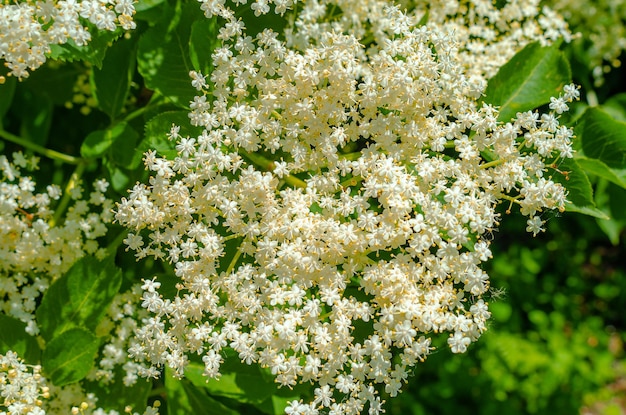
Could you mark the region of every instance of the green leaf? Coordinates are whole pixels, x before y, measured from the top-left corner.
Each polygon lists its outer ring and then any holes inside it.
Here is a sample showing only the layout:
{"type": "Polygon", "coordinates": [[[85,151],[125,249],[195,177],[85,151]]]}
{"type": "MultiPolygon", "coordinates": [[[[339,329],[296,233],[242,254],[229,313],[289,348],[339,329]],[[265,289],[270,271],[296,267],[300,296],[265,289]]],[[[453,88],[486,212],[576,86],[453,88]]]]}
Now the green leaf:
{"type": "Polygon", "coordinates": [[[626,93],[622,93],[611,96],[606,102],[602,103],[602,109],[615,119],[622,122],[626,122],[626,93]]]}
{"type": "Polygon", "coordinates": [[[251,373],[243,372],[227,372],[223,370],[219,380],[213,379],[208,379],[202,375],[204,369],[203,365],[191,363],[186,369],[186,377],[195,385],[206,390],[212,395],[222,396],[236,400],[240,402],[253,403],[261,403],[269,396],[275,393],[277,388],[273,383],[269,383],[264,380],[259,370],[258,366],[250,366],[237,362],[241,368],[252,369],[251,373]]]}
{"type": "Polygon", "coordinates": [[[220,397],[251,405],[264,413],[271,414],[281,414],[289,401],[300,398],[309,392],[309,385],[297,385],[294,389],[284,388],[279,388],[271,375],[267,374],[257,365],[247,365],[243,363],[234,355],[226,358],[221,368],[221,375],[219,379],[208,379],[203,375],[204,365],[196,363],[191,363],[186,367],[185,376],[190,382],[198,388],[206,391],[212,396],[220,397]]]}
{"type": "Polygon", "coordinates": [[[212,53],[221,43],[217,37],[218,33],[217,17],[199,20],[193,23],[190,37],[189,50],[190,58],[194,69],[206,76],[212,72],[212,53]]]}
{"type": "Polygon", "coordinates": [[[86,158],[101,158],[110,148],[114,159],[121,156],[124,161],[120,164],[128,163],[132,159],[134,146],[138,138],[138,134],[130,125],[125,122],[121,122],[103,130],[97,130],[90,133],[82,144],[80,151],[82,156],[86,158]]]}
{"type": "Polygon", "coordinates": [[[569,173],[567,175],[557,174],[553,176],[553,180],[562,184],[568,190],[568,201],[565,206],[567,211],[576,212],[596,217],[602,219],[609,219],[606,214],[596,207],[593,197],[593,190],[587,175],[574,159],[565,159],[559,167],[560,170],[569,173]]]}
{"type": "Polygon", "coordinates": [[[593,159],[585,157],[577,157],[576,160],[577,164],[588,174],[592,174],[605,179],[621,187],[626,189],[626,181],[619,176],[616,171],[610,168],[604,163],[597,159],[593,159]]]}
{"type": "Polygon", "coordinates": [[[156,150],[159,154],[168,158],[173,159],[177,154],[175,147],[175,143],[168,139],[168,135],[173,125],[180,126],[179,134],[184,137],[188,136],[192,137],[196,137],[202,132],[202,128],[192,126],[189,121],[188,113],[185,111],[168,111],[160,114],[154,117],[146,124],[144,136],[146,141],[143,143],[146,149],[151,149],[156,150]]]}
{"type": "Polygon", "coordinates": [[[55,105],[62,106],[67,102],[72,102],[74,95],[73,89],[79,75],[86,73],[87,69],[83,66],[79,64],[64,64],[59,66],[45,65],[32,72],[24,83],[31,90],[41,94],[45,94],[52,102],[55,105]]]}
{"type": "Polygon", "coordinates": [[[109,158],[118,166],[131,169],[138,166],[141,160],[141,157],[137,157],[136,148],[139,138],[139,133],[128,124],[124,123],[125,124],[123,132],[116,138],[108,153],[109,158]]]}
{"type": "Polygon", "coordinates": [[[159,92],[170,99],[179,106],[186,108],[197,92],[191,85],[189,74],[193,67],[190,57],[189,44],[192,25],[197,19],[207,21],[199,7],[192,3],[181,6],[179,1],[175,10],[164,8],[164,16],[156,25],[143,33],[139,42],[138,55],[138,69],[148,87],[159,92]]]}
{"type": "Polygon", "coordinates": [[[239,415],[239,413],[213,398],[209,396],[203,391],[184,379],[180,380],[173,377],[168,369],[166,369],[165,384],[168,400],[167,399],[168,415],[186,415],[196,413],[206,415],[239,415]]]}
{"type": "Polygon", "coordinates": [[[166,0],[140,0],[136,2],[134,6],[137,13],[140,14],[145,11],[154,8],[165,1],[166,0]]]}
{"type": "Polygon", "coordinates": [[[571,80],[571,72],[567,60],[556,44],[549,47],[543,47],[536,42],[528,45],[514,56],[511,60],[501,67],[497,74],[489,80],[485,95],[484,102],[500,107],[500,112],[498,120],[508,122],[519,112],[527,111],[549,102],[551,97],[555,95],[561,88],[571,80]]]}
{"type": "Polygon", "coordinates": [[[39,362],[41,351],[36,340],[36,338],[25,332],[26,324],[14,318],[8,316],[4,314],[0,314],[0,333],[3,333],[0,337],[0,354],[5,354],[10,350],[15,352],[29,364],[35,364],[39,362]]]}
{"type": "Polygon", "coordinates": [[[108,159],[104,159],[103,164],[109,174],[108,180],[111,185],[116,192],[121,193],[125,193],[129,187],[132,182],[132,173],[115,165],[112,161],[108,159]]]}
{"type": "Polygon", "coordinates": [[[611,243],[615,246],[619,245],[621,232],[624,230],[624,222],[613,219],[603,220],[597,219],[598,226],[605,234],[609,239],[611,243]]]}
{"type": "Polygon", "coordinates": [[[42,358],[42,364],[45,376],[57,386],[61,386],[76,382],[84,378],[89,372],[93,366],[95,356],[98,350],[98,341],[95,335],[84,329],[76,328],[72,328],[53,338],[47,345],[42,358]]]}
{"type": "Polygon", "coordinates": [[[57,280],[48,288],[36,313],[42,337],[46,340],[50,340],[65,331],[77,327],[83,327],[94,331],[115,295],[118,291],[121,284],[121,270],[115,267],[112,261],[102,262],[92,257],[83,257],[70,268],[67,273],[57,280]]]}
{"type": "Polygon", "coordinates": [[[92,72],[92,77],[93,93],[98,103],[98,107],[104,112],[113,120],[120,114],[126,102],[135,66],[135,55],[136,37],[115,42],[108,50],[101,69],[94,68],[92,72]]]}
{"type": "Polygon", "coordinates": [[[104,30],[89,30],[91,35],[91,39],[87,45],[83,46],[78,46],[70,39],[67,43],[60,45],[50,45],[51,49],[50,58],[56,60],[68,62],[80,61],[87,62],[98,68],[102,66],[103,61],[109,47],[115,40],[121,36],[123,32],[119,30],[113,32],[104,30]]]}
{"type": "Polygon", "coordinates": [[[606,164],[608,167],[622,169],[626,168],[626,123],[617,121],[604,111],[595,107],[590,107],[585,112],[582,117],[583,126],[582,131],[582,144],[583,150],[586,156],[591,158],[598,159],[606,164]]]}
{"type": "Polygon", "coordinates": [[[626,221],[626,190],[613,184],[610,184],[607,189],[608,198],[609,206],[611,213],[612,218],[617,220],[626,221]]]}

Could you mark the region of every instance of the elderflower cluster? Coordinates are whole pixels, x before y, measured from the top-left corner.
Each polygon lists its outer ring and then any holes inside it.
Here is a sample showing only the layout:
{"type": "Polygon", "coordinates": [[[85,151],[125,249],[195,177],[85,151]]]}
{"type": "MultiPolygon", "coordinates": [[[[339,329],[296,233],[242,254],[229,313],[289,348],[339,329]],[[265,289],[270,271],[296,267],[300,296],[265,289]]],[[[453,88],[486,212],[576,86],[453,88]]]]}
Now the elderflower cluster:
{"type": "Polygon", "coordinates": [[[40,374],[41,366],[32,366],[26,365],[20,357],[14,351],[9,351],[2,355],[0,353],[0,415],[20,415],[25,414],[40,415],[44,415],[45,411],[42,409],[43,399],[47,399],[51,396],[44,377],[40,374]]]}
{"type": "MultiPolygon", "coordinates": [[[[139,258],[151,257],[172,263],[178,282],[175,297],[163,296],[157,278],[143,280],[142,306],[151,313],[136,332],[139,341],[130,348],[130,355],[158,367],[166,366],[182,377],[192,355],[201,356],[207,377],[218,379],[225,349],[234,349],[242,362],[267,368],[282,387],[311,382],[316,387],[312,402],[293,401],[285,411],[290,414],[379,414],[382,410],[382,393],[395,397],[417,363],[424,360],[433,349],[433,338],[445,338],[453,353],[461,353],[485,331],[490,314],[483,297],[489,290],[489,278],[480,265],[491,257],[487,234],[498,227],[498,204],[518,205],[532,233],[541,231],[544,211],[564,208],[565,188],[552,180],[558,159],[572,157],[571,130],[559,124],[559,116],[579,94],[572,84],[551,101],[549,113],[524,112],[507,122],[498,122],[498,109],[479,101],[493,68],[484,62],[478,70],[468,56],[472,42],[462,43],[453,19],[421,24],[418,11],[407,15],[385,1],[306,1],[283,36],[267,28],[253,37],[246,34],[245,24],[219,0],[201,1],[206,17],[219,16],[226,20],[218,35],[223,44],[213,52],[214,70],[208,75],[191,72],[192,84],[199,92],[191,104],[190,123],[203,131],[195,136],[183,136],[175,124],[169,134],[178,155],[168,159],[148,150],[143,161],[152,175],[147,183],[138,183],[117,206],[116,220],[130,230],[124,242],[139,258]]],[[[293,4],[285,0],[270,2],[258,0],[250,6],[256,13],[286,13],[293,4]]],[[[497,44],[503,38],[486,36],[482,41],[497,44]]],[[[531,20],[525,13],[518,19],[531,20]]]]}
{"type": "Polygon", "coordinates": [[[586,59],[589,63],[596,86],[602,85],[604,81],[604,75],[614,68],[621,66],[620,57],[626,49],[626,0],[595,0],[591,1],[571,0],[545,0],[548,4],[564,16],[574,31],[580,32],[581,36],[579,42],[586,59]]]}
{"type": "Polygon", "coordinates": [[[419,11],[424,4],[428,11],[428,24],[434,30],[443,29],[452,33],[459,45],[459,58],[464,64],[470,77],[492,77],[500,67],[510,60],[515,53],[531,42],[537,41],[545,46],[559,40],[571,42],[572,36],[564,19],[548,7],[540,4],[542,0],[508,0],[500,3],[490,0],[407,0],[407,4],[415,3],[419,11]]]}
{"type": "Polygon", "coordinates": [[[140,307],[141,297],[143,291],[139,285],[135,285],[129,291],[117,294],[114,298],[106,314],[96,329],[96,333],[99,338],[104,339],[100,354],[95,366],[88,375],[87,379],[98,381],[102,384],[108,384],[115,381],[115,370],[120,367],[124,374],[122,381],[124,385],[128,387],[134,385],[140,377],[149,377],[153,374],[152,368],[144,364],[135,362],[129,358],[127,351],[134,346],[138,341],[135,336],[139,321],[148,317],[148,311],[140,307]]]}
{"type": "Polygon", "coordinates": [[[0,4],[0,59],[4,59],[10,75],[20,78],[28,77],[30,71],[35,70],[46,61],[46,55],[50,53],[52,45],[62,45],[71,40],[78,46],[86,46],[92,38],[89,30],[115,31],[119,26],[127,31],[136,27],[133,17],[135,11],[132,0],[114,0],[110,1],[88,0],[77,1],[71,0],[30,1],[0,4]]]}
{"type": "MultiPolygon", "coordinates": [[[[0,415],[21,415],[25,414],[34,415],[57,414],[104,415],[120,415],[119,411],[99,409],[95,403],[99,400],[92,394],[85,394],[77,383],[60,388],[52,385],[48,386],[47,381],[41,374],[41,367],[28,365],[14,351],[7,351],[5,355],[0,354],[0,415]],[[81,403],[74,405],[75,402],[81,403]]],[[[159,401],[152,405],[147,407],[141,415],[158,415],[159,401]]],[[[141,413],[132,411],[132,408],[127,408],[126,413],[136,415],[141,413]]]]}
{"type": "Polygon", "coordinates": [[[87,199],[83,198],[83,191],[79,183],[72,183],[71,188],[66,189],[67,195],[64,201],[62,189],[55,185],[46,186],[45,191],[38,191],[34,179],[23,174],[22,169],[33,170],[37,169],[37,158],[27,158],[21,153],[14,153],[12,162],[5,155],[0,156],[0,298],[0,310],[7,315],[27,323],[27,332],[35,336],[38,332],[34,314],[38,300],[52,281],[64,273],[79,259],[85,255],[106,256],[105,250],[99,247],[97,239],[106,234],[108,225],[113,219],[112,201],[104,196],[109,184],[102,179],[96,181],[87,199]],[[54,206],[65,204],[69,206],[62,221],[54,206]]]}

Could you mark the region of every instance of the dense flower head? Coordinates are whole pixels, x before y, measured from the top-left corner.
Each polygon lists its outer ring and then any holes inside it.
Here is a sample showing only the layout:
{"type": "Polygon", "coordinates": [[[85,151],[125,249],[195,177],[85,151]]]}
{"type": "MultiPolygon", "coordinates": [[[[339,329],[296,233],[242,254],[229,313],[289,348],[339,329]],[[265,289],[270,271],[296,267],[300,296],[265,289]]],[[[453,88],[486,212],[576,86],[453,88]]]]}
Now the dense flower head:
{"type": "Polygon", "coordinates": [[[87,23],[92,26],[92,30],[115,31],[120,27],[126,30],[134,29],[136,25],[132,18],[135,12],[133,0],[114,0],[110,1],[90,0],[77,1],[73,0],[56,0],[30,1],[0,4],[0,59],[4,59],[6,65],[10,70],[9,74],[21,78],[28,77],[29,73],[42,65],[51,51],[51,45],[61,45],[71,40],[78,46],[87,45],[92,38],[87,23]]]}
{"type": "Polygon", "coordinates": [[[45,412],[42,408],[44,399],[50,398],[49,389],[45,379],[41,374],[41,366],[28,366],[14,351],[9,351],[2,355],[0,353],[0,415],[18,415],[23,414],[44,415],[45,412]]]}
{"type": "Polygon", "coordinates": [[[27,331],[33,335],[38,333],[34,314],[38,299],[53,281],[64,273],[79,259],[85,255],[103,257],[106,253],[96,240],[106,234],[108,225],[113,219],[112,208],[114,203],[104,195],[109,185],[103,178],[95,181],[91,193],[84,192],[80,183],[74,182],[65,190],[67,194],[66,201],[68,207],[63,220],[58,217],[56,209],[61,202],[64,191],[57,185],[48,185],[44,191],[39,191],[33,178],[24,174],[24,170],[36,170],[38,158],[25,156],[21,153],[14,153],[12,160],[0,154],[0,259],[0,308],[3,312],[28,324],[27,331]]]}
{"type": "MultiPolygon", "coordinates": [[[[433,350],[435,338],[445,338],[453,353],[461,353],[486,330],[490,314],[485,297],[489,289],[489,278],[480,265],[491,257],[489,234],[499,226],[498,204],[518,205],[531,233],[541,232],[545,210],[564,208],[565,188],[552,180],[558,159],[572,157],[571,130],[559,124],[559,116],[578,95],[577,87],[568,86],[554,98],[547,113],[525,112],[506,122],[498,122],[498,109],[479,101],[498,64],[469,61],[472,34],[460,34],[455,23],[467,8],[445,8],[449,3],[433,2],[427,24],[419,23],[425,11],[417,6],[410,14],[386,2],[304,2],[283,35],[266,28],[255,36],[247,35],[244,23],[221,1],[207,0],[201,6],[208,18],[217,15],[225,19],[211,74],[190,73],[198,94],[190,105],[189,122],[203,131],[196,136],[183,136],[175,124],[169,134],[178,155],[168,159],[148,150],[143,161],[152,175],[147,183],[138,183],[117,206],[116,220],[131,230],[124,242],[139,258],[153,257],[172,263],[178,281],[176,297],[163,296],[158,279],[144,279],[142,304],[151,314],[136,331],[139,341],[129,351],[135,358],[171,368],[182,377],[191,355],[201,356],[207,377],[219,378],[225,349],[233,349],[242,362],[267,368],[282,387],[311,382],[316,386],[312,402],[293,401],[286,413],[380,414],[383,393],[395,396],[416,365],[433,350]]],[[[555,40],[557,33],[545,33],[550,24],[531,24],[539,11],[513,2],[521,10],[506,16],[497,30],[501,35],[483,36],[488,57],[501,47],[509,56],[533,39],[555,40]]],[[[287,13],[292,3],[256,1],[251,8],[259,13],[287,13]]],[[[490,2],[463,2],[479,14],[490,2]]],[[[500,17],[487,14],[476,21],[487,27],[500,17]]]]}

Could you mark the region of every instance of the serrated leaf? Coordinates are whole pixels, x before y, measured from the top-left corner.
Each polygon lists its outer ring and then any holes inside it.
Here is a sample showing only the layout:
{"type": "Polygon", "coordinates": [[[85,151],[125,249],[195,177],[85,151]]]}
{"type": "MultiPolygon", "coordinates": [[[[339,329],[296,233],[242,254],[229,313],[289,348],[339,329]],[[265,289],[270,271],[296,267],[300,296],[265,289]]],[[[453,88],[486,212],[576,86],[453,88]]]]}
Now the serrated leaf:
{"type": "Polygon", "coordinates": [[[87,62],[98,68],[101,67],[109,45],[115,40],[121,36],[123,32],[119,30],[113,32],[104,30],[89,30],[91,35],[91,39],[87,45],[83,46],[78,46],[70,39],[67,43],[60,45],[50,45],[51,49],[50,58],[56,60],[68,62],[80,61],[87,62]]]}
{"type": "Polygon", "coordinates": [[[576,212],[606,220],[608,217],[606,214],[596,207],[593,196],[593,190],[590,182],[585,172],[574,159],[565,159],[558,168],[563,172],[567,172],[567,175],[557,174],[553,176],[553,180],[562,184],[568,191],[567,202],[565,207],[567,211],[576,212]]]}
{"type": "Polygon", "coordinates": [[[209,75],[212,71],[212,52],[219,46],[220,42],[217,36],[218,32],[217,17],[195,21],[192,26],[189,45],[189,53],[192,65],[195,70],[201,72],[204,76],[209,75]]]}
{"type": "Polygon", "coordinates": [[[28,364],[38,364],[41,351],[36,340],[36,338],[25,332],[26,324],[14,318],[0,314],[0,354],[5,354],[10,350],[16,353],[25,360],[28,364]]]}
{"type": "Polygon", "coordinates": [[[93,94],[97,101],[99,109],[106,113],[112,121],[119,115],[123,108],[127,98],[135,66],[136,54],[135,55],[136,37],[115,42],[109,49],[103,61],[101,69],[97,68],[93,69],[92,74],[93,94]]]}
{"type": "Polygon", "coordinates": [[[585,157],[577,157],[576,161],[581,168],[588,174],[592,174],[605,179],[621,187],[626,189],[626,181],[619,176],[616,171],[610,168],[604,163],[597,159],[593,159],[585,157]]]}
{"type": "Polygon", "coordinates": [[[98,341],[95,335],[87,330],[79,328],[72,328],[60,334],[49,341],[43,354],[42,361],[45,376],[56,386],[61,386],[77,382],[85,377],[89,372],[93,366],[95,356],[98,350],[98,341]]]}
{"type": "Polygon", "coordinates": [[[582,116],[583,125],[581,137],[583,150],[586,156],[590,158],[598,159],[603,162],[609,167],[614,168],[622,169],[626,167],[626,123],[617,121],[604,111],[596,107],[589,107],[582,116]]]}
{"type": "Polygon", "coordinates": [[[83,257],[72,266],[68,271],[48,288],[36,313],[42,337],[46,340],[50,340],[63,332],[76,327],[83,327],[94,331],[115,295],[118,291],[121,284],[121,270],[115,267],[112,261],[99,261],[92,257],[83,257]]]}
{"type": "Polygon", "coordinates": [[[596,207],[588,206],[578,206],[571,203],[567,203],[566,206],[566,211],[578,213],[589,216],[594,217],[598,219],[605,220],[609,220],[610,218],[606,213],[596,207]]]}
{"type": "Polygon", "coordinates": [[[186,107],[196,94],[196,90],[192,87],[189,73],[193,68],[189,55],[189,44],[191,29],[194,21],[202,19],[206,20],[200,8],[191,3],[181,6],[177,2],[177,8],[173,10],[164,7],[164,17],[154,26],[143,33],[139,42],[138,53],[138,70],[143,77],[147,86],[151,89],[158,91],[180,107],[186,107]]]}
{"type": "MultiPolygon", "coordinates": [[[[121,145],[125,146],[129,143],[136,143],[138,136],[137,132],[129,125],[125,122],[121,122],[103,130],[97,130],[90,133],[82,144],[80,149],[81,155],[86,158],[100,158],[110,149],[115,145],[121,145]]],[[[133,156],[132,154],[125,156],[127,157],[133,156]]]]}
{"type": "Polygon", "coordinates": [[[485,93],[484,102],[500,107],[499,121],[509,122],[519,112],[527,111],[549,102],[551,97],[556,95],[559,90],[571,80],[571,72],[566,58],[556,44],[549,47],[543,47],[536,42],[528,45],[514,56],[511,60],[501,67],[497,74],[489,80],[485,93]]]}

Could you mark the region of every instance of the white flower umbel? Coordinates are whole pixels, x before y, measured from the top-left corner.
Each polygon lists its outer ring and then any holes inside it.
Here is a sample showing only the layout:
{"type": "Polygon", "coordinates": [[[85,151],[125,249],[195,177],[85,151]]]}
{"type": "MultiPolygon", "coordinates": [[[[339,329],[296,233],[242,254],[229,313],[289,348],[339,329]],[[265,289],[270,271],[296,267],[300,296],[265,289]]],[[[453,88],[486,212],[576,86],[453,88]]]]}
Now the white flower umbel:
{"type": "Polygon", "coordinates": [[[41,366],[32,366],[25,364],[21,358],[13,351],[9,351],[2,355],[0,353],[0,414],[13,415],[29,414],[36,415],[45,415],[43,399],[49,399],[50,395],[46,380],[41,374],[41,366]]]}
{"type": "Polygon", "coordinates": [[[93,30],[115,31],[119,26],[125,30],[135,29],[136,25],[132,17],[135,12],[132,0],[114,0],[110,1],[90,0],[77,1],[73,0],[56,0],[34,1],[30,0],[14,4],[6,3],[0,4],[0,59],[4,59],[10,75],[20,78],[28,77],[30,71],[35,70],[46,61],[46,55],[51,52],[51,45],[61,45],[71,40],[78,46],[84,46],[92,39],[86,23],[90,24],[93,30]]]}
{"type": "Polygon", "coordinates": [[[113,219],[112,208],[114,203],[104,196],[109,183],[102,179],[95,182],[87,200],[82,195],[82,188],[79,183],[74,183],[68,188],[67,209],[63,218],[55,218],[55,210],[63,194],[62,188],[50,184],[43,193],[36,191],[36,182],[30,177],[23,174],[23,170],[34,170],[37,165],[36,157],[26,159],[22,153],[14,153],[12,161],[0,154],[0,311],[27,323],[27,332],[33,336],[39,333],[35,320],[35,310],[40,297],[48,287],[50,283],[67,271],[76,261],[85,255],[95,255],[101,258],[107,254],[96,240],[106,234],[108,225],[113,219]]]}
{"type": "Polygon", "coordinates": [[[498,109],[478,103],[491,69],[474,70],[464,57],[467,46],[457,42],[451,22],[418,26],[416,16],[409,16],[383,2],[337,2],[343,13],[327,16],[327,3],[306,2],[287,31],[288,44],[268,28],[253,38],[246,36],[243,24],[220,1],[204,1],[202,7],[209,16],[216,14],[228,19],[220,33],[223,45],[214,51],[215,68],[210,75],[192,73],[193,85],[202,91],[191,104],[190,123],[204,130],[196,137],[181,137],[179,125],[169,132],[179,154],[173,159],[159,158],[153,150],[145,153],[145,167],[153,173],[148,183],[138,183],[117,206],[116,220],[131,230],[125,242],[139,259],[150,256],[172,263],[178,280],[176,297],[164,298],[157,280],[145,280],[142,306],[152,313],[138,330],[132,355],[182,376],[192,354],[201,355],[207,377],[219,378],[224,348],[235,350],[242,362],[268,368],[282,387],[311,382],[317,386],[313,402],[291,402],[287,414],[334,414],[381,413],[381,392],[395,397],[415,364],[430,354],[432,338],[444,335],[454,353],[461,353],[485,331],[490,313],[482,297],[489,289],[489,278],[479,265],[490,258],[489,239],[483,236],[498,227],[498,204],[519,205],[535,234],[542,224],[536,219],[547,209],[563,209],[566,194],[563,187],[550,179],[558,173],[551,165],[560,158],[571,157],[571,131],[559,125],[558,116],[579,91],[569,86],[552,113],[526,112],[507,124],[497,123],[498,109]]]}
{"type": "MultiPolygon", "coordinates": [[[[119,411],[111,410],[107,411],[96,406],[97,399],[92,393],[86,394],[77,382],[63,387],[48,386],[48,382],[41,374],[41,365],[29,365],[13,351],[7,351],[4,355],[0,354],[0,415],[48,415],[64,414],[87,415],[119,415],[119,411]]],[[[159,400],[152,405],[147,407],[141,415],[152,415],[158,415],[159,400]]],[[[134,415],[141,414],[128,407],[127,413],[134,415]]]]}

